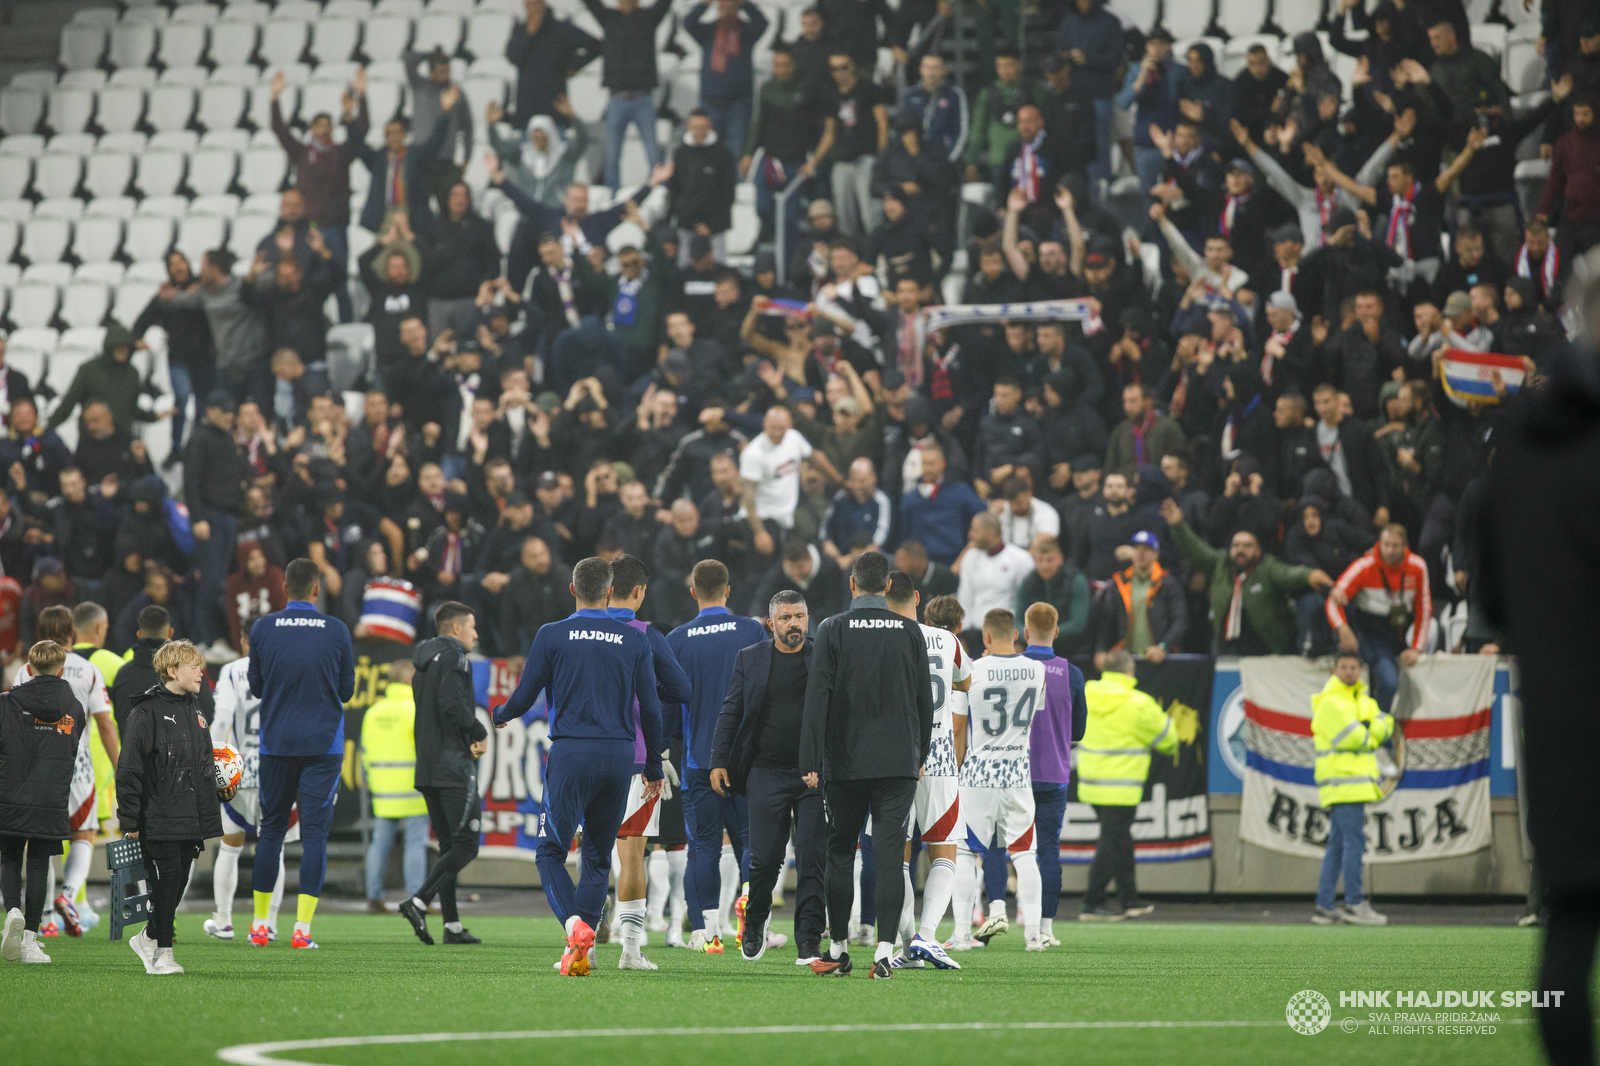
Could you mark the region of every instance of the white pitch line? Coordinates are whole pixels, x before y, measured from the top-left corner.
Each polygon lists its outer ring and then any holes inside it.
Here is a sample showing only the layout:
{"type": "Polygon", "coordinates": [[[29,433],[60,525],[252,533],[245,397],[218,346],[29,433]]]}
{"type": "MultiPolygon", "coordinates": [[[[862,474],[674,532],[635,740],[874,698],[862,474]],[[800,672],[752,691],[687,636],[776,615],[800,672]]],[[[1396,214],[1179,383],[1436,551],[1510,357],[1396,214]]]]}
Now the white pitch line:
{"type": "Polygon", "coordinates": [[[1139,1020],[1135,1021],[1077,1021],[997,1023],[935,1023],[815,1025],[791,1025],[724,1027],[579,1029],[377,1035],[266,1042],[225,1047],[216,1053],[218,1058],[235,1066],[326,1066],[308,1061],[268,1057],[280,1052],[358,1046],[488,1040],[520,1040],[672,1036],[733,1036],[881,1032],[1074,1030],[1101,1029],[1160,1029],[1285,1027],[1285,1021],[1139,1020]]]}

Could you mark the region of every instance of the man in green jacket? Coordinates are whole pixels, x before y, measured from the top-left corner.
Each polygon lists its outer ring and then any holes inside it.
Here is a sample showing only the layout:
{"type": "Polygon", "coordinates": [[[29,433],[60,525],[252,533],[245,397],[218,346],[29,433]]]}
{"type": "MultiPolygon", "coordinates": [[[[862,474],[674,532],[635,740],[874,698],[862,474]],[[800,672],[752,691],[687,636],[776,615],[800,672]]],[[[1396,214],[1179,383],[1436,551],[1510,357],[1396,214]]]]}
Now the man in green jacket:
{"type": "Polygon", "coordinates": [[[1275,655],[1291,653],[1295,644],[1295,618],[1290,599],[1311,589],[1325,591],[1333,586],[1333,579],[1320,569],[1288,565],[1275,556],[1264,555],[1253,533],[1243,530],[1234,533],[1227,553],[1210,546],[1189,526],[1176,502],[1169,497],[1159,508],[1181,550],[1197,569],[1209,573],[1214,647],[1219,655],[1275,655]]]}
{"type": "Polygon", "coordinates": [[[139,371],[129,363],[136,343],[129,331],[119,323],[113,322],[107,330],[102,354],[79,367],[67,391],[49,420],[46,429],[53,430],[64,422],[80,405],[85,408],[96,402],[104,403],[111,410],[116,430],[131,432],[135,421],[154,422],[170,417],[171,411],[149,412],[138,407],[141,386],[139,371]]]}
{"type": "Polygon", "coordinates": [[[979,92],[970,120],[970,133],[966,149],[967,181],[998,182],[996,175],[1019,136],[1016,125],[1017,112],[1028,104],[1039,105],[1041,97],[1037,86],[1023,79],[1021,63],[1014,48],[1003,46],[995,53],[996,80],[979,92]]]}

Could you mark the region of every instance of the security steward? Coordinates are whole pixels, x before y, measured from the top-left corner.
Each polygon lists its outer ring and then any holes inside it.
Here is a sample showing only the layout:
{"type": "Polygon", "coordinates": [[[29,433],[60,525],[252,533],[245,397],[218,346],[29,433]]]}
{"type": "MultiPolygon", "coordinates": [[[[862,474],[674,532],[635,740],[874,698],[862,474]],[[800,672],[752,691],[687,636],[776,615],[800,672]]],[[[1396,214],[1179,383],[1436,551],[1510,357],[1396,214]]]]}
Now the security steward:
{"type": "Polygon", "coordinates": [[[741,954],[748,962],[760,959],[766,947],[772,892],[784,868],[793,812],[797,886],[794,917],[796,942],[801,963],[817,959],[825,920],[824,885],[827,832],[822,794],[802,781],[798,766],[803,709],[814,642],[806,637],[810,614],[803,594],[793,589],[778,592],[769,603],[772,637],[738,651],[727,693],[716,722],[709,782],[719,795],[738,794],[748,798],[749,840],[749,883],[741,954]]]}
{"type": "MultiPolygon", "coordinates": [[[[831,944],[811,969],[822,975],[848,975],[852,967],[846,950],[850,912],[854,894],[854,860],[858,839],[870,814],[875,829],[872,837],[876,869],[892,872],[903,860],[907,821],[921,769],[927,759],[933,724],[932,685],[925,641],[917,622],[889,611],[886,596],[891,561],[881,553],[868,551],[856,558],[849,581],[853,599],[847,612],[826,619],[817,629],[805,700],[799,767],[808,784],[824,790],[829,822],[826,888],[831,944]]],[[[870,977],[887,980],[904,894],[903,878],[880,876],[875,895],[880,925],[870,977]]]]}
{"type": "Polygon", "coordinates": [[[361,763],[375,819],[394,824],[377,826],[367,856],[368,902],[373,913],[388,913],[383,902],[383,879],[396,829],[405,834],[403,874],[407,896],[417,893],[426,876],[428,820],[425,798],[414,788],[416,749],[414,736],[415,702],[413,686],[415,667],[410,661],[401,660],[389,665],[389,679],[381,699],[368,707],[362,718],[360,737],[361,763]]]}
{"type": "Polygon", "coordinates": [[[475,694],[468,654],[477,640],[475,614],[461,602],[445,601],[435,610],[436,637],[420,643],[414,651],[416,712],[414,730],[416,749],[415,787],[424,796],[432,827],[440,848],[440,857],[419,891],[398,907],[424,945],[434,943],[426,922],[427,906],[437,895],[445,925],[444,940],[446,945],[482,943],[460,925],[456,896],[456,875],[476,857],[480,842],[482,802],[478,788],[476,760],[487,750],[487,729],[476,716],[475,694]]]}
{"type": "Polygon", "coordinates": [[[1081,744],[1077,748],[1078,800],[1093,807],[1101,829],[1089,876],[1079,921],[1117,921],[1150,913],[1155,906],[1138,899],[1131,828],[1150,768],[1152,750],[1166,755],[1176,752],[1179,738],[1171,720],[1154,699],[1136,689],[1135,660],[1126,648],[1106,652],[1102,678],[1086,683],[1087,722],[1081,744]],[[1106,903],[1107,886],[1113,879],[1116,883],[1121,907],[1113,908],[1106,903]]]}

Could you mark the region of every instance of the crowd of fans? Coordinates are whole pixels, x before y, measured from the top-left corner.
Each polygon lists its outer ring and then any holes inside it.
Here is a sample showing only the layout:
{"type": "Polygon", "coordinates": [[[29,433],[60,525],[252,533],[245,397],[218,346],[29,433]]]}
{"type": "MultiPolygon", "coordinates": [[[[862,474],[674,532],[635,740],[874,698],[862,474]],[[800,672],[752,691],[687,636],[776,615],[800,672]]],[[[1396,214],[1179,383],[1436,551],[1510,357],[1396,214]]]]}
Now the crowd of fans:
{"type": "Polygon", "coordinates": [[[1297,36],[1288,73],[1259,47],[1230,81],[1204,43],[1174,56],[1169,34],[1129,31],[1096,0],[1071,0],[1049,54],[1023,57],[1002,42],[1003,19],[979,22],[982,64],[959,85],[941,54],[946,5],[820,0],[759,87],[751,56],[766,19],[738,0],[697,5],[682,26],[702,47],[700,101],[670,151],[656,145],[656,28],[668,2],[584,0],[605,32],[598,41],[531,0],[506,52],[520,70],[512,111],[489,106],[491,188],[476,198],[461,176],[474,122],[445,55],[414,58],[414,127],[397,118],[368,149],[362,76],[351,82],[342,143],[325,114],[302,133],[273,120],[295,166],[277,227],[247,266],[223,250],[169,260],[170,279],[131,331],[115,325],[43,423],[25,377],[4,372],[0,564],[20,587],[18,648],[43,607],[93,598],[108,609],[114,650],[132,646],[143,607],[165,605],[178,629],[224,659],[254,618],[283,606],[286,561],[307,554],[322,571],[323,606],[359,628],[369,582],[401,578],[428,604],[460,598],[478,610],[482,651],[518,655],[540,625],[572,611],[566,568],[586,555],[634,554],[654,572],[644,618],[672,627],[694,615],[685,582],[697,559],[728,564],[736,608],[758,616],[776,591],[799,590],[815,623],[848,605],[844,574],[861,551],[884,550],[932,597],[955,592],[971,617],[1044,600],[1059,610],[1063,654],[1314,653],[1356,643],[1376,666],[1429,648],[1494,650],[1494,636],[1474,609],[1476,507],[1508,384],[1497,370],[1484,396],[1447,393],[1439,363],[1448,348],[1518,356],[1527,388],[1568,340],[1560,317],[1566,276],[1600,236],[1600,21],[1586,5],[1544,0],[1551,88],[1532,110],[1517,111],[1493,61],[1471,46],[1460,0],[1339,6],[1330,41],[1357,60],[1353,85],[1341,85],[1316,34],[1297,36]],[[326,372],[329,295],[344,316],[364,301],[375,340],[359,417],[331,392],[326,372]],[[630,124],[653,164],[649,182],[596,212],[573,173],[599,141],[610,186],[630,124]],[[143,407],[130,355],[152,327],[164,327],[175,397],[196,397],[194,417],[143,407]],[[763,242],[748,273],[727,265],[726,240],[739,181],[753,182],[766,239],[783,230],[792,260],[781,265],[763,242]],[[1014,314],[931,329],[921,309],[958,294],[961,305],[1084,300],[1056,318],[1014,314]],[[610,98],[601,129],[585,130],[566,97],[568,74],[598,57],[610,98]],[[1519,140],[1537,134],[1552,168],[1534,213],[1524,218],[1513,177],[1519,140]],[[180,446],[149,456],[137,423],[171,415],[180,446]],[[485,211],[496,194],[514,203],[519,223],[504,250],[485,211]],[[377,237],[347,277],[351,217],[377,237]],[[351,211],[351,166],[371,169],[370,194],[351,211]],[[1109,192],[1118,174],[1139,176],[1134,210],[1109,192]],[[879,45],[893,48],[895,75],[873,80],[879,45]],[[1114,145],[1117,113],[1133,112],[1132,139],[1114,145]],[[76,453],[52,429],[80,418],[76,453]],[[969,184],[990,184],[994,212],[978,206],[969,184]]]}

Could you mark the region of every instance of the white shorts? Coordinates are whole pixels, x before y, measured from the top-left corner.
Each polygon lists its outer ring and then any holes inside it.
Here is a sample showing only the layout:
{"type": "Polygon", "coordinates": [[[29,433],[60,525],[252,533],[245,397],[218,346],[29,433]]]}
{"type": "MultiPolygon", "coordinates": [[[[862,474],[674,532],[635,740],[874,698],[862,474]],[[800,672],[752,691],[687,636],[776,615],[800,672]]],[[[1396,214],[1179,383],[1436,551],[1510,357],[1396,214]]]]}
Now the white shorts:
{"type": "Polygon", "coordinates": [[[72,831],[97,831],[99,827],[98,809],[93,762],[87,746],[79,750],[74,763],[74,772],[70,788],[68,806],[69,824],[72,831]]]}
{"type": "Polygon", "coordinates": [[[913,808],[916,825],[925,844],[955,843],[963,837],[958,778],[951,776],[924,776],[918,780],[913,808]]]}
{"type": "MultiPolygon", "coordinates": [[[[258,830],[261,812],[259,788],[240,788],[231,800],[223,802],[221,809],[224,834],[247,833],[254,834],[258,830]]],[[[285,843],[300,840],[300,828],[297,805],[291,812],[289,827],[285,836],[285,843]]]]}
{"type": "Polygon", "coordinates": [[[659,793],[647,800],[644,793],[645,782],[642,774],[635,774],[631,779],[625,817],[618,831],[618,837],[650,837],[659,835],[660,813],[661,806],[659,793]]]}
{"type": "Polygon", "coordinates": [[[1009,853],[1016,854],[1033,850],[1035,807],[1032,788],[988,788],[962,786],[960,790],[960,813],[966,827],[965,843],[969,850],[988,847],[995,842],[1001,842],[1009,853]]]}

